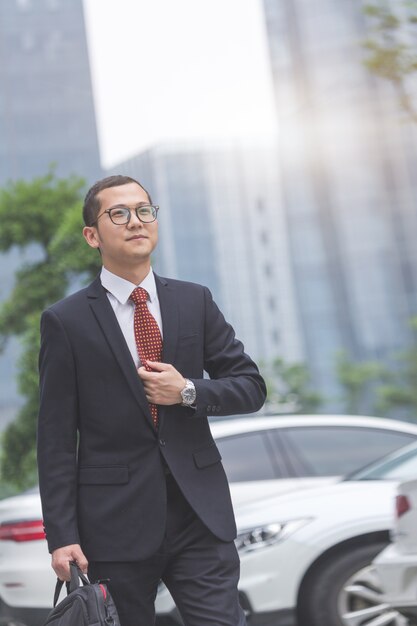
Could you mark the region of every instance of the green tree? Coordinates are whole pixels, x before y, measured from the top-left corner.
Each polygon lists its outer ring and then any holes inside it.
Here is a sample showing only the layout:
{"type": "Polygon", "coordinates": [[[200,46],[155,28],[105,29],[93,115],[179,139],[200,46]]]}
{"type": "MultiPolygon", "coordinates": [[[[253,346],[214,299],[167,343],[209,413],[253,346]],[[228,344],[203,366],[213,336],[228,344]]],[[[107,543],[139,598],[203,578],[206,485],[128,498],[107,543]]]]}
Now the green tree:
{"type": "Polygon", "coordinates": [[[10,485],[20,489],[34,484],[36,480],[35,438],[38,407],[38,376],[39,326],[40,314],[45,307],[65,296],[72,282],[77,278],[89,278],[100,266],[99,256],[86,245],[82,237],[81,199],[85,183],[81,178],[73,177],[59,180],[51,170],[47,175],[28,181],[11,182],[0,191],[0,250],[6,252],[17,247],[21,252],[30,251],[28,255],[35,260],[22,263],[15,276],[15,285],[9,297],[0,307],[0,346],[4,347],[7,340],[13,336],[18,337],[23,345],[19,363],[18,384],[24,403],[16,418],[3,432],[0,465],[0,475],[4,490],[10,485]]]}
{"type": "Polygon", "coordinates": [[[269,409],[281,413],[313,413],[317,411],[323,403],[323,399],[319,393],[311,389],[310,375],[307,367],[303,364],[288,364],[281,358],[277,358],[268,366],[261,367],[264,376],[266,381],[268,394],[266,404],[269,409]]]}
{"type": "Polygon", "coordinates": [[[378,402],[377,407],[382,414],[390,414],[394,411],[401,412],[401,417],[408,419],[411,421],[417,421],[417,315],[409,321],[413,332],[413,341],[411,347],[406,351],[400,354],[398,358],[399,367],[395,373],[393,373],[389,381],[378,389],[378,402]]]}
{"type": "Polygon", "coordinates": [[[417,30],[417,0],[399,0],[395,3],[383,0],[376,3],[366,4],[364,10],[366,15],[370,18],[371,32],[364,45],[368,52],[365,64],[372,73],[391,82],[397,93],[402,107],[413,121],[417,123],[417,111],[411,92],[410,79],[417,69],[417,50],[415,46],[417,30]]]}
{"type": "Polygon", "coordinates": [[[350,361],[345,351],[341,351],[336,356],[336,368],[338,379],[343,391],[342,400],[345,412],[352,415],[359,414],[367,414],[374,409],[375,386],[385,380],[389,377],[389,372],[385,366],[377,362],[370,361],[357,363],[350,361]]]}

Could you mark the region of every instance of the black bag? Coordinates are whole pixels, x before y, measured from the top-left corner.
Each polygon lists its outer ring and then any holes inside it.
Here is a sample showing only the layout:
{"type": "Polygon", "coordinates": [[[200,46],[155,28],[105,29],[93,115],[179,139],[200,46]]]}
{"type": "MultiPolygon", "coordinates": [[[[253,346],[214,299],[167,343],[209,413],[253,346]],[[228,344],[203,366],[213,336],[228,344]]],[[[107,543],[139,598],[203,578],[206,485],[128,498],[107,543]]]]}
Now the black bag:
{"type": "Polygon", "coordinates": [[[67,583],[67,597],[57,604],[60,593],[64,583],[58,579],[55,590],[53,608],[45,622],[45,626],[121,626],[115,604],[104,582],[91,583],[88,579],[74,563],[70,563],[71,581],[67,583]],[[80,586],[80,579],[83,585],[80,586]]]}

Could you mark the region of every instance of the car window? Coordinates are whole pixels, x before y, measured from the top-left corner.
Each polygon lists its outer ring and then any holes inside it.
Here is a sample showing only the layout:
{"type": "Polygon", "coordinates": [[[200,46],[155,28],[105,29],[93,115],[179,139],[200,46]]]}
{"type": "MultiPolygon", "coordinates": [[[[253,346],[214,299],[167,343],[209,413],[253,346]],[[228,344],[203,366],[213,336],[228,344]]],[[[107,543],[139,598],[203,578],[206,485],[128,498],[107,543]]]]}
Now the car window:
{"type": "Polygon", "coordinates": [[[397,456],[383,460],[349,476],[346,480],[404,480],[415,479],[417,476],[417,450],[415,446],[410,450],[406,449],[397,456]]]}
{"type": "Polygon", "coordinates": [[[215,440],[220,451],[224,468],[229,481],[236,482],[273,479],[278,477],[278,468],[275,468],[271,457],[271,453],[265,435],[260,433],[250,433],[215,440]]]}
{"type": "Polygon", "coordinates": [[[355,427],[318,427],[296,428],[283,429],[280,433],[287,445],[286,447],[287,453],[299,476],[310,476],[343,475],[354,471],[379,458],[416,440],[415,436],[411,434],[394,432],[389,430],[355,427]]]}

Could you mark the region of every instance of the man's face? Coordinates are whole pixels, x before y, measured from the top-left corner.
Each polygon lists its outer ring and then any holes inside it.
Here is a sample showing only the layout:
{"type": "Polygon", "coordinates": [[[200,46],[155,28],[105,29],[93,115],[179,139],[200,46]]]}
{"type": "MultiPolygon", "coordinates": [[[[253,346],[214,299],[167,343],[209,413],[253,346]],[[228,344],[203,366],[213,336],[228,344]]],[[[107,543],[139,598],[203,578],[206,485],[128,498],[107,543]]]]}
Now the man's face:
{"type": "Polygon", "coordinates": [[[97,196],[101,204],[99,214],[101,216],[94,226],[84,228],[83,233],[87,242],[92,248],[100,248],[104,266],[111,271],[119,272],[124,268],[131,268],[139,264],[150,262],[150,255],[156,246],[158,237],[158,222],[143,223],[138,219],[134,210],[138,205],[149,205],[149,199],[145,191],[135,183],[130,183],[125,185],[103,189],[97,196]],[[117,225],[112,222],[106,209],[123,206],[132,210],[130,220],[127,224],[117,225]]]}

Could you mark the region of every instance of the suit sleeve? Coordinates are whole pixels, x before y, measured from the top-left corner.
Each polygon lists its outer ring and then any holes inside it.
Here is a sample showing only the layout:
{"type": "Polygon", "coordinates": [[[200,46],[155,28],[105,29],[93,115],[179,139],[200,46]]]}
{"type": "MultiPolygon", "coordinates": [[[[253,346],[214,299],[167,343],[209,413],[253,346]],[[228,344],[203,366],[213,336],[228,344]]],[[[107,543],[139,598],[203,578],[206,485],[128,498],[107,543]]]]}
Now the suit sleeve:
{"type": "Polygon", "coordinates": [[[64,327],[58,316],[50,309],[43,313],[41,320],[41,345],[39,361],[40,379],[40,405],[37,438],[39,481],[45,528],[50,552],[59,547],[79,542],[76,505],[77,497],[76,465],[77,443],[77,390],[75,364],[69,340],[64,327]]]}
{"type": "Polygon", "coordinates": [[[250,357],[244,351],[243,344],[236,339],[233,328],[226,321],[215,303],[209,290],[204,287],[205,307],[204,340],[204,368],[211,378],[194,380],[197,394],[196,416],[209,414],[216,415],[230,415],[236,413],[249,413],[259,410],[264,403],[266,396],[266,387],[257,367],[250,357]]]}

